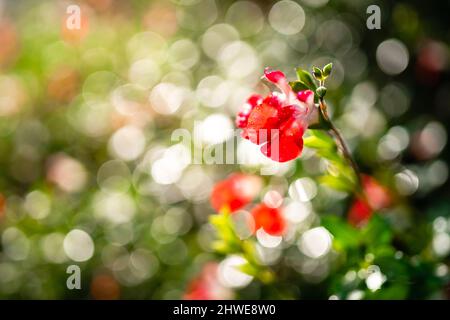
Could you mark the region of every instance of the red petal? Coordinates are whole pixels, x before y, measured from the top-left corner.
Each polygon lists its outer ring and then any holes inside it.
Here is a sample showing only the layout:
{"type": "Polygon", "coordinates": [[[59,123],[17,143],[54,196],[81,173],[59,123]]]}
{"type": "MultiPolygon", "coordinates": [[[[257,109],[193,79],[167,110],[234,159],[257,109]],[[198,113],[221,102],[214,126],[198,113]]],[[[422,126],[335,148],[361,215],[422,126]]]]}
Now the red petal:
{"type": "Polygon", "coordinates": [[[366,194],[369,203],[371,207],[375,210],[383,209],[390,206],[392,201],[390,193],[387,188],[383,186],[376,180],[372,177],[367,175],[362,176],[364,190],[366,194]]]}
{"type": "Polygon", "coordinates": [[[357,199],[353,204],[349,212],[348,216],[348,220],[351,224],[355,226],[359,226],[363,224],[369,220],[373,213],[373,212],[369,205],[364,201],[360,199],[357,199]]]}
{"type": "Polygon", "coordinates": [[[260,180],[256,177],[252,175],[240,174],[233,174],[226,179],[217,183],[213,188],[211,193],[210,200],[212,207],[218,212],[226,208],[233,212],[247,205],[260,190],[260,180]]]}
{"type": "Polygon", "coordinates": [[[280,96],[276,94],[271,94],[265,98],[264,99],[262,102],[262,104],[267,104],[275,108],[280,109],[283,107],[284,103],[284,102],[280,96]]]}
{"type": "Polygon", "coordinates": [[[252,143],[260,144],[265,142],[270,139],[271,129],[275,129],[278,127],[279,119],[279,108],[275,106],[265,103],[256,106],[250,114],[247,123],[247,135],[252,143]]]}
{"type": "Polygon", "coordinates": [[[285,107],[287,114],[291,113],[291,116],[281,124],[277,133],[270,136],[270,141],[265,145],[260,148],[263,154],[275,161],[284,162],[294,159],[300,155],[303,148],[303,141],[302,137],[305,130],[300,121],[292,115],[297,111],[289,107],[285,107]],[[292,109],[289,112],[288,108],[292,109]]]}
{"type": "Polygon", "coordinates": [[[285,96],[285,100],[290,102],[290,103],[294,102],[291,100],[293,99],[295,95],[290,86],[287,80],[285,74],[280,71],[277,70],[273,71],[268,68],[266,68],[264,72],[267,80],[277,85],[278,88],[283,92],[285,96]]]}
{"type": "Polygon", "coordinates": [[[265,76],[269,81],[273,83],[278,84],[281,82],[279,81],[286,81],[286,77],[283,72],[276,70],[273,71],[269,68],[265,68],[264,72],[265,76]]]}
{"type": "Polygon", "coordinates": [[[256,106],[250,114],[248,120],[248,124],[247,128],[252,129],[266,129],[275,128],[278,121],[279,109],[271,105],[265,103],[260,105],[256,106]]]}
{"type": "Polygon", "coordinates": [[[288,105],[290,106],[286,106],[280,109],[280,122],[284,122],[287,121],[291,119],[295,119],[296,116],[299,112],[298,107],[294,105],[288,105]]]}
{"type": "Polygon", "coordinates": [[[246,205],[249,201],[246,199],[241,198],[239,194],[236,194],[236,191],[234,187],[234,183],[231,180],[227,179],[216,184],[213,189],[211,195],[210,199],[212,207],[218,212],[227,208],[232,212],[237,210],[246,205]]]}
{"type": "Polygon", "coordinates": [[[301,119],[298,119],[292,118],[287,121],[284,122],[280,127],[281,137],[284,138],[291,138],[295,141],[299,141],[302,140],[302,137],[306,129],[303,125],[301,119]]]}
{"type": "Polygon", "coordinates": [[[261,95],[257,94],[253,94],[248,98],[247,102],[251,107],[255,107],[256,105],[261,104],[263,99],[261,95]]]}
{"type": "Polygon", "coordinates": [[[309,103],[313,97],[313,92],[310,90],[305,90],[303,91],[299,91],[297,94],[297,98],[301,101],[305,103],[309,103]]]}
{"type": "Polygon", "coordinates": [[[243,105],[241,109],[237,115],[235,122],[237,127],[240,128],[245,128],[247,125],[248,118],[251,112],[258,104],[262,103],[262,98],[259,94],[254,94],[248,98],[246,103],[243,105]]]}
{"type": "Polygon", "coordinates": [[[279,162],[284,162],[292,160],[300,156],[301,152],[303,148],[303,138],[298,139],[294,139],[291,137],[280,136],[278,144],[276,140],[277,139],[273,139],[269,142],[261,147],[261,152],[268,157],[273,160],[279,162]],[[277,148],[277,144],[280,146],[277,148]]]}
{"type": "Polygon", "coordinates": [[[275,236],[280,235],[284,232],[286,225],[285,221],[279,208],[271,208],[263,204],[259,204],[252,209],[251,213],[254,219],[255,225],[255,231],[261,228],[266,232],[271,235],[275,236]]]}

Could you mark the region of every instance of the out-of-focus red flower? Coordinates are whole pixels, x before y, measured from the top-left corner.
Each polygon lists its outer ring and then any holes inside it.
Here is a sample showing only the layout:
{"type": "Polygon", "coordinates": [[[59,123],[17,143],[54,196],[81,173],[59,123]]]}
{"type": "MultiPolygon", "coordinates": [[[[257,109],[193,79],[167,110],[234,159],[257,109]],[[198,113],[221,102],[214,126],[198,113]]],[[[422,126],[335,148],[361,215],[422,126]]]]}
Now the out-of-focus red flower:
{"type": "Polygon", "coordinates": [[[61,67],[51,74],[48,83],[47,91],[50,98],[59,102],[70,102],[78,91],[79,81],[79,76],[77,71],[69,67],[61,67]]]}
{"type": "Polygon", "coordinates": [[[369,206],[366,201],[362,200],[361,198],[357,198],[353,203],[350,209],[348,216],[348,220],[352,225],[357,226],[358,226],[369,220],[372,215],[372,210],[369,206]]]}
{"type": "Polygon", "coordinates": [[[8,21],[8,20],[3,18],[0,24],[0,66],[3,66],[11,62],[16,55],[18,51],[19,44],[18,43],[18,38],[16,30],[13,24],[8,21]]]}
{"type": "Polygon", "coordinates": [[[218,275],[218,264],[213,262],[205,264],[200,274],[190,282],[186,291],[183,298],[186,300],[216,300],[229,299],[232,297],[232,293],[229,289],[225,287],[219,282],[218,275]]]}
{"type": "Polygon", "coordinates": [[[437,83],[439,79],[441,73],[445,68],[448,62],[447,46],[443,43],[428,39],[421,45],[416,62],[415,70],[417,75],[417,79],[421,82],[428,85],[433,85],[437,83]]]}
{"type": "Polygon", "coordinates": [[[285,220],[283,216],[280,208],[272,208],[263,203],[261,203],[253,208],[251,211],[254,221],[254,232],[261,228],[267,233],[271,235],[276,236],[280,235],[284,232],[286,225],[285,220]]]}
{"type": "Polygon", "coordinates": [[[256,144],[261,145],[261,150],[263,154],[275,161],[282,162],[288,161],[296,158],[301,154],[303,147],[303,135],[307,128],[309,123],[316,120],[317,111],[314,105],[314,95],[312,91],[308,90],[295,93],[291,88],[284,74],[280,71],[272,71],[266,68],[265,73],[265,78],[279,87],[282,94],[274,92],[264,98],[258,95],[252,95],[247,101],[239,112],[236,119],[236,126],[243,129],[241,136],[256,144]]]}
{"type": "Polygon", "coordinates": [[[390,206],[392,201],[390,193],[388,189],[380,184],[379,182],[372,177],[365,175],[362,178],[363,186],[368,198],[369,205],[375,210],[377,210],[388,207],[390,206]]]}
{"type": "Polygon", "coordinates": [[[119,299],[120,295],[120,287],[115,278],[106,274],[96,275],[92,281],[91,286],[91,294],[94,299],[99,300],[115,300],[119,299]]]}
{"type": "Polygon", "coordinates": [[[2,219],[6,210],[6,200],[4,196],[0,193],[0,219],[2,219]]]}
{"type": "Polygon", "coordinates": [[[175,6],[167,2],[153,2],[149,10],[144,14],[143,19],[143,24],[145,28],[152,31],[162,35],[166,37],[169,37],[176,33],[178,27],[177,23],[176,10],[175,6]]]}
{"type": "Polygon", "coordinates": [[[365,200],[361,197],[357,197],[353,203],[351,207],[348,215],[348,219],[350,223],[356,226],[363,224],[369,220],[374,212],[388,207],[392,204],[392,198],[390,194],[389,190],[380,184],[372,177],[365,175],[361,177],[365,195],[365,200]]]}
{"type": "Polygon", "coordinates": [[[243,207],[250,202],[260,192],[262,184],[261,180],[258,176],[243,174],[232,174],[226,179],[217,183],[214,187],[211,194],[210,201],[212,206],[217,212],[226,211],[233,212],[243,207]]]}
{"type": "Polygon", "coordinates": [[[113,5],[113,0],[88,0],[86,1],[89,5],[89,6],[99,12],[104,12],[111,8],[112,3],[113,5]]]}

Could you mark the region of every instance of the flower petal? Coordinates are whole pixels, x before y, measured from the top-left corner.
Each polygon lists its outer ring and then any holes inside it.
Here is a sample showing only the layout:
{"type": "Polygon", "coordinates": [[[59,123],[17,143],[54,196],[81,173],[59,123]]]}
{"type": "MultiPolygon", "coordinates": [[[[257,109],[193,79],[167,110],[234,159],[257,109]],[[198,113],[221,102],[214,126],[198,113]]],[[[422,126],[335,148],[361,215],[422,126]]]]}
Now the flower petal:
{"type": "Polygon", "coordinates": [[[266,205],[262,203],[256,206],[252,209],[251,213],[254,219],[255,225],[255,233],[258,229],[263,228],[265,232],[271,235],[276,236],[281,235],[285,230],[286,224],[280,208],[271,208],[266,205]]]}
{"type": "Polygon", "coordinates": [[[300,91],[297,93],[297,97],[300,101],[305,103],[308,105],[314,104],[313,103],[314,99],[314,95],[313,91],[309,90],[303,90],[305,91],[300,91]]]}
{"type": "Polygon", "coordinates": [[[300,155],[303,148],[303,138],[297,139],[290,136],[280,136],[278,140],[274,138],[265,144],[261,147],[261,151],[264,155],[273,160],[279,162],[284,162],[292,160],[296,158],[300,155]]]}
{"type": "Polygon", "coordinates": [[[267,80],[277,85],[278,87],[286,97],[286,102],[287,100],[289,104],[296,102],[293,100],[297,98],[295,98],[295,94],[289,84],[283,72],[276,70],[272,71],[270,68],[266,68],[264,71],[265,76],[267,80]]]}
{"type": "Polygon", "coordinates": [[[237,127],[240,128],[245,128],[247,125],[247,121],[250,114],[253,109],[253,108],[262,103],[263,99],[260,95],[256,94],[254,94],[248,98],[246,103],[243,105],[236,118],[235,122],[237,127]]]}
{"type": "Polygon", "coordinates": [[[285,76],[284,73],[278,70],[276,70],[272,71],[271,69],[267,67],[264,71],[265,76],[267,79],[269,81],[273,83],[278,84],[283,81],[287,81],[285,76]]]}
{"type": "Polygon", "coordinates": [[[280,108],[276,105],[270,104],[263,102],[262,104],[255,107],[250,114],[248,118],[246,130],[246,134],[252,143],[260,144],[270,139],[271,129],[278,129],[280,108]]]}

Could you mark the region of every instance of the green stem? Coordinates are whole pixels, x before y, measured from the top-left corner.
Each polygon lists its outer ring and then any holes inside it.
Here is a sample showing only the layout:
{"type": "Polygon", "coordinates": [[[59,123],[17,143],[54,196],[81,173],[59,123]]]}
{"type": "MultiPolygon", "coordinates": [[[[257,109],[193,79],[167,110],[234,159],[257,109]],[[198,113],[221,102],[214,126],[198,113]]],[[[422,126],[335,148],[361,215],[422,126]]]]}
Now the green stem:
{"type": "Polygon", "coordinates": [[[338,129],[335,126],[330,119],[327,112],[327,107],[323,99],[320,99],[319,102],[320,111],[323,118],[327,123],[331,132],[335,138],[344,156],[349,163],[353,170],[355,174],[360,191],[362,196],[364,196],[362,185],[361,177],[359,168],[352,156],[351,153],[338,129]]]}

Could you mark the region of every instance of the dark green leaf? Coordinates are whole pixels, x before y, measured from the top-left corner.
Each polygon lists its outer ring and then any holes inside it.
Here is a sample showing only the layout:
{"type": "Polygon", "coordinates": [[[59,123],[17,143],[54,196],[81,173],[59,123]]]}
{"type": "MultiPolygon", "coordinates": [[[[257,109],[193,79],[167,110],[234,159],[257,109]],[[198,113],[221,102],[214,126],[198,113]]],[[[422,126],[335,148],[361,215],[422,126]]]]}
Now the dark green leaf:
{"type": "Polygon", "coordinates": [[[323,77],[321,69],[317,68],[319,67],[314,67],[313,70],[313,74],[316,79],[320,81],[323,80],[323,77]]]}
{"type": "Polygon", "coordinates": [[[374,247],[390,243],[392,239],[392,232],[389,225],[388,225],[387,221],[377,214],[374,214],[369,221],[362,231],[363,236],[364,240],[368,246],[374,247]]]}
{"type": "Polygon", "coordinates": [[[300,68],[297,68],[296,71],[297,75],[299,80],[305,84],[310,90],[315,91],[317,87],[317,86],[313,78],[310,73],[300,68]]]}
{"type": "Polygon", "coordinates": [[[333,215],[330,215],[321,217],[321,224],[334,236],[333,242],[337,250],[344,250],[348,248],[355,248],[359,246],[360,240],[360,235],[358,230],[351,226],[344,220],[340,217],[333,215]]]}
{"type": "Polygon", "coordinates": [[[289,82],[289,83],[291,87],[294,92],[298,92],[310,89],[307,85],[302,82],[298,80],[297,81],[293,81],[289,82]]]}
{"type": "Polygon", "coordinates": [[[323,69],[322,73],[325,78],[329,76],[330,75],[332,70],[332,65],[333,67],[332,63],[328,63],[330,64],[325,65],[323,69]]]}

